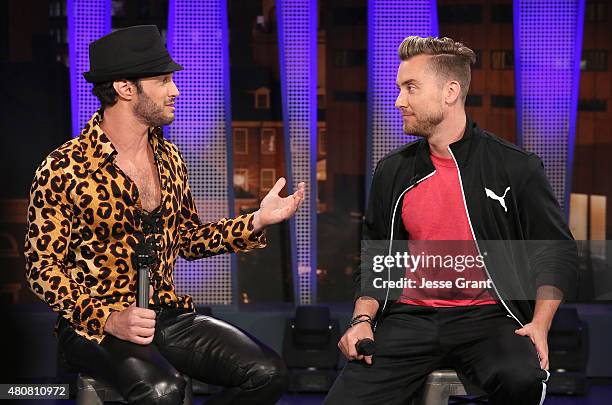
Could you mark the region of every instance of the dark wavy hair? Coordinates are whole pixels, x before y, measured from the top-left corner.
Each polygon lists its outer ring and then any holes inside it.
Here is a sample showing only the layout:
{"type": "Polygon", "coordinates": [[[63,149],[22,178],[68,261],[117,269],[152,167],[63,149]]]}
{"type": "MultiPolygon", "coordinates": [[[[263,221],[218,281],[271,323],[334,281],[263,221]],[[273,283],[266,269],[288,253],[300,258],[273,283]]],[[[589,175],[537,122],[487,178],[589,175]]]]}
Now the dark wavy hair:
{"type": "MultiPolygon", "coordinates": [[[[101,105],[100,110],[103,111],[107,107],[115,105],[117,101],[118,95],[113,86],[114,81],[95,83],[92,89],[92,93],[97,97],[101,105]]],[[[139,78],[133,79],[125,79],[135,84],[138,94],[142,93],[142,86],[139,78]]]]}

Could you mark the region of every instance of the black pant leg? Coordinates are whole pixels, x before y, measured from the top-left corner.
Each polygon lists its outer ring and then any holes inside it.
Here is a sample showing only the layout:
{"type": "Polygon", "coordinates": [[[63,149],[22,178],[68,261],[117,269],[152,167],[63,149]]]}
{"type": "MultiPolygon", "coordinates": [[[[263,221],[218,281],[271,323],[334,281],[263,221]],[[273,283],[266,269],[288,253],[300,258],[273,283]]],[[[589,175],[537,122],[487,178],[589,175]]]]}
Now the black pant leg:
{"type": "Polygon", "coordinates": [[[160,333],[156,335],[155,343],[159,346],[161,352],[178,370],[204,382],[227,387],[225,391],[214,396],[208,400],[206,404],[274,404],[288,387],[288,372],[281,358],[272,350],[245,332],[234,326],[214,318],[200,315],[188,310],[164,310],[158,314],[156,327],[160,333]]]}
{"type": "Polygon", "coordinates": [[[324,402],[327,405],[362,404],[366,405],[379,404],[391,405],[408,403],[410,399],[421,387],[428,374],[441,366],[445,354],[439,349],[438,340],[437,309],[399,304],[393,306],[390,313],[380,322],[374,337],[376,349],[371,366],[362,361],[349,361],[330,390],[324,402]]]}
{"type": "Polygon", "coordinates": [[[62,319],[58,331],[59,345],[68,364],[77,370],[94,378],[103,380],[112,386],[127,399],[128,403],[136,405],[180,405],[183,401],[185,389],[185,380],[181,375],[160,353],[155,344],[144,346],[118,339],[109,335],[99,344],[76,334],[68,322],[62,319]]]}
{"type": "Polygon", "coordinates": [[[453,331],[445,338],[458,343],[452,353],[452,361],[456,369],[462,372],[472,381],[488,392],[490,405],[536,405],[541,404],[545,396],[548,372],[540,368],[538,356],[534,346],[529,337],[517,335],[513,332],[521,327],[516,321],[494,306],[487,306],[473,311],[468,322],[459,321],[463,324],[448,329],[453,331]]]}

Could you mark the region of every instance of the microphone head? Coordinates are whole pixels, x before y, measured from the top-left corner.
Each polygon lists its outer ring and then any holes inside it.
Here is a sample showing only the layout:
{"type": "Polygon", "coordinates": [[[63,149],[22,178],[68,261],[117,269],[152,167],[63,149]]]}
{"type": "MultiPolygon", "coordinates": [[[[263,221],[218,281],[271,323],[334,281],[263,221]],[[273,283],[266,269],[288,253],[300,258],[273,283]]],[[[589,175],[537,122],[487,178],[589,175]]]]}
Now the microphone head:
{"type": "Polygon", "coordinates": [[[368,338],[360,340],[356,343],[356,349],[358,354],[366,356],[370,356],[374,354],[375,353],[376,345],[374,341],[371,339],[368,338]]]}

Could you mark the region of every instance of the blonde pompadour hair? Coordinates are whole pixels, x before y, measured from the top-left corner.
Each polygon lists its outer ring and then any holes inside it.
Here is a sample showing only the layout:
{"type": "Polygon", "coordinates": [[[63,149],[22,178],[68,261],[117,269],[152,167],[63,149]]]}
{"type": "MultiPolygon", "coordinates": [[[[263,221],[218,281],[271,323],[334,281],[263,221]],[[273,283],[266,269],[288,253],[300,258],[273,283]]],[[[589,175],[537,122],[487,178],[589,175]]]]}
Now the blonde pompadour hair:
{"type": "Polygon", "coordinates": [[[429,37],[409,36],[403,40],[398,49],[398,53],[399,57],[402,61],[406,61],[415,56],[424,54],[431,56],[429,63],[437,75],[445,79],[450,79],[457,80],[461,87],[461,95],[464,102],[466,99],[471,79],[471,67],[476,61],[476,55],[473,50],[461,43],[447,37],[429,37]]]}

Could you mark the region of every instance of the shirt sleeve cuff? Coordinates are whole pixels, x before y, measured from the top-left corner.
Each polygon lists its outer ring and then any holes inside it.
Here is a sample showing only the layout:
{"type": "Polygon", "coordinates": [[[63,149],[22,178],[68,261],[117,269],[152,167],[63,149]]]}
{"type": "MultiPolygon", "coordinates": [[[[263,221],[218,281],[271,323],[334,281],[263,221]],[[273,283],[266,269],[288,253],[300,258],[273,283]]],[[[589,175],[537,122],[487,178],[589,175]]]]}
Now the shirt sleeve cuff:
{"type": "Polygon", "coordinates": [[[116,310],[104,304],[99,300],[90,296],[91,295],[84,294],[79,297],[75,304],[75,308],[72,315],[72,321],[88,331],[91,335],[103,336],[105,325],[111,313],[116,311],[116,310]]]}
{"type": "Polygon", "coordinates": [[[248,250],[260,248],[263,248],[267,246],[267,240],[265,230],[266,229],[255,232],[253,223],[254,219],[254,213],[242,215],[235,219],[246,224],[246,225],[242,238],[245,242],[244,248],[239,249],[242,250],[248,250]]]}

